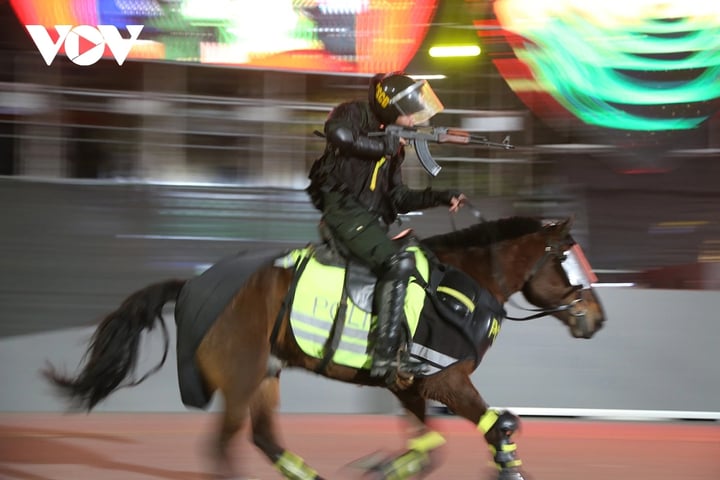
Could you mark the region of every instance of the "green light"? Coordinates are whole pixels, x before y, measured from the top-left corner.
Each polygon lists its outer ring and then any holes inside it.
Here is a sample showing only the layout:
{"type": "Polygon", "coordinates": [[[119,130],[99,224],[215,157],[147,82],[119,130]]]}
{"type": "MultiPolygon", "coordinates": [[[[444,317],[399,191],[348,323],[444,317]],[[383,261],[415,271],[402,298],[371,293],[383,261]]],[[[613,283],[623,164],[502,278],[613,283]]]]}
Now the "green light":
{"type": "Polygon", "coordinates": [[[429,49],[429,55],[434,58],[443,57],[471,57],[480,55],[481,51],[480,47],[476,45],[456,45],[454,46],[434,46],[429,49]]]}
{"type": "Polygon", "coordinates": [[[494,6],[504,26],[526,40],[514,47],[517,58],[530,69],[536,87],[552,96],[569,111],[587,123],[612,128],[649,131],[695,128],[709,116],[706,112],[662,117],[646,116],[636,109],[634,113],[627,106],[663,108],[672,113],[674,107],[711,101],[720,98],[720,10],[718,3],[693,0],[681,2],[656,2],[652,0],[634,0],[630,2],[584,2],[576,0],[500,0],[494,6]],[[692,76],[682,77],[675,72],[694,72],[692,76]]]}
{"type": "MultiPolygon", "coordinates": [[[[585,43],[576,41],[578,29],[583,31],[585,38],[603,38],[602,33],[580,17],[566,18],[564,22],[550,23],[541,36],[533,36],[542,49],[530,45],[523,51],[518,51],[518,58],[530,66],[543,88],[567,108],[588,123],[637,130],[692,129],[704,120],[703,116],[684,118],[661,119],[645,118],[624,112],[612,104],[664,105],[711,100],[720,96],[720,84],[717,80],[720,73],[720,62],[718,28],[709,28],[693,32],[682,38],[650,36],[629,31],[616,32],[612,41],[585,43]],[[642,81],[622,73],[618,69],[649,72],[690,69],[705,69],[693,79],[683,82],[642,81]],[[664,53],[673,51],[690,51],[686,58],[675,60],[662,60],[641,57],[637,53],[664,53]]],[[[684,30],[686,21],[665,24],[665,34],[684,30]]],[[[656,27],[659,23],[647,23],[656,27]]]]}

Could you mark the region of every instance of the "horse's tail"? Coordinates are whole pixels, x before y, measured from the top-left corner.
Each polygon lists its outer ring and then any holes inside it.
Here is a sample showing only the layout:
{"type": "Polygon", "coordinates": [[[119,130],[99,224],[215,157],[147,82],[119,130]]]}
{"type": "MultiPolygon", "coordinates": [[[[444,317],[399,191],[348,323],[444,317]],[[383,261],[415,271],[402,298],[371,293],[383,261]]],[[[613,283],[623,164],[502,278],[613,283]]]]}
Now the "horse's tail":
{"type": "Polygon", "coordinates": [[[60,374],[50,365],[41,373],[57,387],[61,394],[69,399],[74,407],[90,411],[97,404],[119,388],[137,385],[161,368],[167,356],[169,341],[167,329],[162,314],[163,307],[167,302],[175,301],[186,281],[173,279],[145,287],[129,296],[119,308],[105,317],[94,333],[89,346],[83,358],[84,367],[75,378],[60,374]],[[162,327],[165,342],[164,353],[160,363],[138,380],[132,380],[124,385],[120,383],[132,374],[137,363],[140,338],[143,329],[152,330],[157,321],[162,327]]]}

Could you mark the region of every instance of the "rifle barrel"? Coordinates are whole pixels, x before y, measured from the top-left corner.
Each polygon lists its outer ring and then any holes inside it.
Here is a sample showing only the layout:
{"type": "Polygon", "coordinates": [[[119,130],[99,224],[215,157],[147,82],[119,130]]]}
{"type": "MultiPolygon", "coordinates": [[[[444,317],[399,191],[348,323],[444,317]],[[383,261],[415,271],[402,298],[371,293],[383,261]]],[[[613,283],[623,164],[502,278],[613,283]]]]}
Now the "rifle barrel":
{"type": "Polygon", "coordinates": [[[391,133],[410,140],[422,140],[427,142],[461,144],[473,144],[505,149],[514,149],[515,147],[509,143],[509,136],[502,142],[490,142],[487,137],[473,134],[468,131],[443,127],[406,127],[395,125],[389,125],[384,132],[372,132],[368,136],[382,136],[391,133]]]}

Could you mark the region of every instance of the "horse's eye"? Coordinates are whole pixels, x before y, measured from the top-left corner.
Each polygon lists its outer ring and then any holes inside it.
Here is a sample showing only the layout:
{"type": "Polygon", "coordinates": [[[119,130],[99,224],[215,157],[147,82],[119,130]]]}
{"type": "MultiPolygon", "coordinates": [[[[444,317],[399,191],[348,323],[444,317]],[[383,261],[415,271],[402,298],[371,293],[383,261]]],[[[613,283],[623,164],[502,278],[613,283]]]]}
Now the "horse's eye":
{"type": "Polygon", "coordinates": [[[565,261],[567,259],[567,255],[565,254],[563,254],[558,257],[560,261],[561,262],[565,261]]]}

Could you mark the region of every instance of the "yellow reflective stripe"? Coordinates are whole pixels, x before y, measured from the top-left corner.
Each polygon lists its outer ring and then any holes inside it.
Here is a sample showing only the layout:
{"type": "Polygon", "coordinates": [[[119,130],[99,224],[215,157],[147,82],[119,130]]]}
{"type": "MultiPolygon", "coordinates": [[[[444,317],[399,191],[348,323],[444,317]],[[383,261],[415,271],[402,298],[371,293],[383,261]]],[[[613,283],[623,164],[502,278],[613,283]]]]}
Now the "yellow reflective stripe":
{"type": "Polygon", "coordinates": [[[488,334],[487,338],[489,338],[493,340],[496,338],[499,333],[500,329],[500,325],[498,321],[494,316],[491,324],[488,334]]]}
{"type": "Polygon", "coordinates": [[[522,461],[520,460],[514,460],[512,461],[506,462],[502,465],[495,463],[495,467],[496,467],[499,472],[505,468],[507,468],[516,467],[522,465],[522,461]]]}
{"type": "MultiPolygon", "coordinates": [[[[501,451],[504,452],[512,452],[517,450],[517,444],[512,443],[514,444],[506,444],[501,446],[501,451]]],[[[488,447],[493,456],[497,454],[497,449],[492,445],[488,445],[488,447]]]]}
{"type": "Polygon", "coordinates": [[[427,452],[441,446],[447,442],[442,435],[435,431],[431,431],[421,436],[408,441],[408,449],[423,452],[427,452]]]}
{"type": "Polygon", "coordinates": [[[389,468],[382,466],[380,468],[384,480],[403,480],[420,473],[430,465],[428,453],[411,450],[393,460],[389,468]]]}
{"type": "Polygon", "coordinates": [[[478,423],[477,429],[481,431],[485,434],[490,430],[497,420],[498,416],[498,412],[496,410],[488,409],[485,413],[481,418],[478,423]]]}
{"type": "Polygon", "coordinates": [[[438,286],[436,291],[446,293],[456,298],[467,307],[470,312],[473,312],[475,307],[474,303],[470,299],[470,298],[465,295],[461,292],[452,288],[445,286],[438,286]]]}
{"type": "Polygon", "coordinates": [[[295,454],[286,450],[282,454],[274,464],[277,469],[284,473],[293,475],[292,478],[303,479],[312,479],[317,478],[317,472],[313,469],[306,465],[303,459],[295,454]]]}
{"type": "Polygon", "coordinates": [[[376,187],[377,178],[379,170],[386,160],[387,159],[383,156],[377,161],[373,172],[371,181],[369,189],[372,191],[374,191],[376,187]]]}

